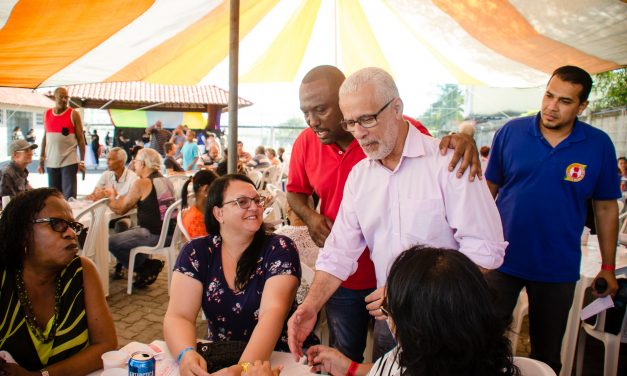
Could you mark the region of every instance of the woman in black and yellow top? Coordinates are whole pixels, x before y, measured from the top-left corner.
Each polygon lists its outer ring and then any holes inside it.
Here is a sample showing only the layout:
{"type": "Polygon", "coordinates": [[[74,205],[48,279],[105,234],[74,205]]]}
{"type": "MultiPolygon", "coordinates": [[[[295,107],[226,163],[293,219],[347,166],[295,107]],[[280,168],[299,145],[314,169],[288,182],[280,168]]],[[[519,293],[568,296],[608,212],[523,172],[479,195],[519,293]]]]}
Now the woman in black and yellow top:
{"type": "Polygon", "coordinates": [[[84,375],[102,367],[101,354],[117,347],[115,329],[94,264],[88,259],[77,256],[77,236],[82,230],[82,225],[74,221],[71,210],[59,192],[53,189],[43,188],[30,191],[15,197],[0,216],[0,349],[9,352],[18,364],[0,364],[0,375],[84,375]]]}

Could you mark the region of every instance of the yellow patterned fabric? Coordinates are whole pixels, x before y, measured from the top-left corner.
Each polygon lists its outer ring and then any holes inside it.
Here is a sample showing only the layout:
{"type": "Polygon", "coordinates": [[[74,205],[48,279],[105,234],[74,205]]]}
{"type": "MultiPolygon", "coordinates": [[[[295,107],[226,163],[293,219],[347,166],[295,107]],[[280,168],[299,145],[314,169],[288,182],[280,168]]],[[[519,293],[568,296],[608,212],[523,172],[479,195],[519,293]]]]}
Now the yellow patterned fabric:
{"type": "MultiPolygon", "coordinates": [[[[76,256],[61,273],[61,296],[57,330],[53,340],[45,344],[38,340],[26,323],[24,310],[19,301],[14,270],[2,269],[0,283],[0,350],[8,351],[19,365],[31,371],[35,371],[68,358],[79,352],[89,345],[89,339],[87,321],[84,302],[83,279],[83,271],[80,258],[76,256]]],[[[54,316],[47,324],[43,335],[47,336],[53,325],[54,316]]]]}

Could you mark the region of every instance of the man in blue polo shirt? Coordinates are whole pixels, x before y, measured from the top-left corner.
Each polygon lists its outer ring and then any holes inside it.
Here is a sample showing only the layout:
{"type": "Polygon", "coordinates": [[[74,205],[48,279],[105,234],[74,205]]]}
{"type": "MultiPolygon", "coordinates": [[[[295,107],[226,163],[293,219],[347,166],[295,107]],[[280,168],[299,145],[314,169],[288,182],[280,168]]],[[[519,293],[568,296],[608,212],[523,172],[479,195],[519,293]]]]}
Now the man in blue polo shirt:
{"type": "Polygon", "coordinates": [[[505,319],[510,320],[521,289],[525,286],[529,299],[531,357],[548,363],[558,375],[561,368],[560,351],[576,283],[580,275],[581,246],[580,239],[586,216],[586,200],[594,199],[594,210],[603,265],[597,276],[606,278],[609,288],[598,296],[616,293],[617,287],[614,272],[618,222],[617,198],[621,197],[615,163],[615,149],[610,139],[604,132],[578,120],[577,116],[586,108],[592,84],[591,76],[579,67],[565,66],[555,70],[547,85],[540,112],[535,116],[516,119],[507,123],[495,135],[485,176],[501,215],[505,238],[509,243],[502,267],[485,275],[488,282],[498,293],[497,308],[505,319]]]}

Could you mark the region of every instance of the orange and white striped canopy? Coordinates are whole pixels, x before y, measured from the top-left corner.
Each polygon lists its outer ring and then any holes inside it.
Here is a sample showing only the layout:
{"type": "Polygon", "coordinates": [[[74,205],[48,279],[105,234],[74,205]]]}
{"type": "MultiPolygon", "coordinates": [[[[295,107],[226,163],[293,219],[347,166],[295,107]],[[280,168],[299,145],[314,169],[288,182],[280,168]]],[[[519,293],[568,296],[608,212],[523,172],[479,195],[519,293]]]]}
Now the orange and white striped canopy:
{"type": "MultiPolygon", "coordinates": [[[[552,70],[564,64],[578,65],[594,74],[627,65],[627,3],[616,0],[241,0],[240,5],[240,83],[295,82],[309,69],[319,64],[334,64],[349,73],[366,66],[379,66],[392,72],[397,79],[412,85],[448,82],[506,87],[525,87],[543,84],[552,70]]],[[[207,0],[1,0],[0,5],[0,86],[31,88],[91,82],[142,81],[166,84],[218,84],[227,82],[228,57],[229,1],[207,0]]]]}

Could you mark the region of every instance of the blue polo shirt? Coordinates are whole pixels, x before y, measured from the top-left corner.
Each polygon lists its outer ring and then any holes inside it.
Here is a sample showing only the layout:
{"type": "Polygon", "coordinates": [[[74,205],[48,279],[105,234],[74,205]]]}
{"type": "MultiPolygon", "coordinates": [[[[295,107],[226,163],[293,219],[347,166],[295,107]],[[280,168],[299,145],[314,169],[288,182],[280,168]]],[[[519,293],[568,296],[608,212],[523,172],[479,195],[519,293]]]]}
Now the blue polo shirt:
{"type": "Polygon", "coordinates": [[[616,172],[616,157],[614,147],[609,137],[599,129],[577,120],[570,135],[554,148],[544,138],[539,129],[539,115],[511,120],[495,134],[485,175],[487,179],[500,187],[496,202],[502,219],[505,239],[509,242],[501,272],[520,278],[542,282],[573,282],[579,280],[581,255],[580,240],[586,216],[586,201],[591,198],[595,200],[610,200],[621,198],[620,182],[616,172]]]}

